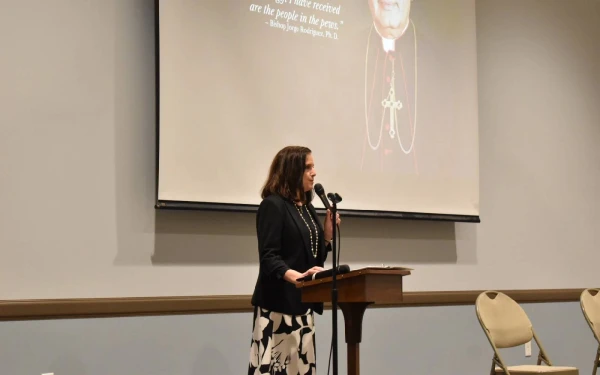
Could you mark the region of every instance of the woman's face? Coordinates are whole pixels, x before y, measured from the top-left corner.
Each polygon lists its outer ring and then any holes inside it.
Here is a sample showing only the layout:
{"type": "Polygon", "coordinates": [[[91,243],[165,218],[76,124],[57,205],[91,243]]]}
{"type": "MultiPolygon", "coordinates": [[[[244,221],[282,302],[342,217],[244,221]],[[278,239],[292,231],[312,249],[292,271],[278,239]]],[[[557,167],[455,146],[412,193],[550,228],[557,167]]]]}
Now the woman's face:
{"type": "Polygon", "coordinates": [[[410,8],[411,4],[411,0],[369,0],[369,4],[373,20],[376,27],[381,36],[388,39],[396,39],[403,35],[407,28],[409,21],[410,8]]]}
{"type": "Polygon", "coordinates": [[[312,190],[314,183],[314,179],[316,175],[316,171],[312,154],[307,154],[305,163],[305,167],[303,177],[303,187],[305,192],[312,190]]]}

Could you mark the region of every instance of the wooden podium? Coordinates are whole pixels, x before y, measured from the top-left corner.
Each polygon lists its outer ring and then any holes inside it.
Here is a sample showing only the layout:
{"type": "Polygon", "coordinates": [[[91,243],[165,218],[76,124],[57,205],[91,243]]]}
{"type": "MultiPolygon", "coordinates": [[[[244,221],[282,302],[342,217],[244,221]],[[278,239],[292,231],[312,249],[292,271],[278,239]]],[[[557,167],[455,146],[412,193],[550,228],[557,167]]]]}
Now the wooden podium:
{"type": "MultiPolygon", "coordinates": [[[[410,274],[411,269],[398,267],[386,268],[369,267],[355,270],[345,274],[337,275],[336,280],[338,295],[338,305],[343,313],[345,324],[345,338],[347,345],[347,370],[349,375],[358,375],[360,371],[360,362],[359,347],[361,340],[363,315],[368,305],[380,303],[399,303],[403,300],[402,283],[402,277],[410,274]]],[[[332,277],[303,282],[298,285],[301,290],[303,302],[331,302],[332,296],[332,277]]]]}

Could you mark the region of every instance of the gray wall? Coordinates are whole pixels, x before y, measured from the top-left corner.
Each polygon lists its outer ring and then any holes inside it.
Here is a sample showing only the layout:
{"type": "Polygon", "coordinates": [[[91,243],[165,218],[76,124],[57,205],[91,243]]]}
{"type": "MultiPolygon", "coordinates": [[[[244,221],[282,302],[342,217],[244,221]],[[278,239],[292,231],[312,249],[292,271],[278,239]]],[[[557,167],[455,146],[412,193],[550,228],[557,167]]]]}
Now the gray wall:
{"type": "MultiPolygon", "coordinates": [[[[152,0],[3,0],[0,15],[0,104],[0,195],[3,199],[0,219],[0,299],[250,294],[257,270],[252,214],[154,211],[154,67],[152,0]],[[222,278],[215,284],[215,275],[232,274],[239,278],[222,278]]],[[[342,261],[356,267],[372,264],[399,264],[416,268],[406,282],[406,290],[440,290],[585,287],[597,285],[600,172],[600,105],[600,0],[479,0],[477,5],[480,112],[481,225],[353,219],[344,220],[342,261]]],[[[0,323],[0,369],[7,374],[32,374],[50,371],[62,374],[232,374],[244,371],[252,317],[248,314],[0,323]]],[[[412,373],[487,373],[491,354],[470,307],[372,310],[367,314],[365,330],[369,340],[363,349],[363,369],[412,373]]],[[[589,373],[594,347],[576,303],[526,306],[554,361],[576,364],[589,373]]],[[[328,317],[319,318],[319,362],[323,370],[327,351],[328,317]]]]}
{"type": "MultiPolygon", "coordinates": [[[[21,322],[0,322],[0,366],[3,374],[18,375],[34,375],[52,371],[57,375],[231,375],[245,373],[249,354],[252,314],[235,314],[93,319],[21,322]]],[[[492,352],[478,323],[472,306],[393,309],[371,309],[365,313],[363,343],[361,347],[361,368],[363,374],[391,374],[428,375],[432,374],[477,375],[489,374],[492,352]]],[[[554,364],[579,366],[581,374],[591,374],[594,353],[597,347],[590,331],[582,317],[577,303],[523,305],[554,364]]],[[[326,374],[331,332],[331,314],[327,312],[317,319],[317,358],[320,374],[326,374]]],[[[534,363],[537,349],[533,344],[533,356],[527,359],[523,348],[502,350],[503,358],[510,364],[534,363]]],[[[346,353],[343,337],[340,337],[340,374],[346,374],[346,353]]]]}
{"type": "MultiPolygon", "coordinates": [[[[250,294],[257,274],[257,257],[253,215],[204,212],[157,212],[153,209],[155,180],[154,53],[153,0],[24,0],[4,3],[0,15],[0,44],[2,48],[0,132],[0,195],[3,199],[0,220],[0,299],[250,294]],[[223,274],[237,275],[214,284],[213,279],[223,274]]],[[[375,264],[400,265],[416,269],[404,286],[410,291],[486,289],[523,289],[585,287],[594,284],[600,253],[597,249],[600,205],[596,192],[600,191],[600,126],[600,48],[600,0],[487,1],[477,1],[477,27],[480,151],[481,225],[345,218],[342,227],[342,261],[356,268],[375,264]]]]}

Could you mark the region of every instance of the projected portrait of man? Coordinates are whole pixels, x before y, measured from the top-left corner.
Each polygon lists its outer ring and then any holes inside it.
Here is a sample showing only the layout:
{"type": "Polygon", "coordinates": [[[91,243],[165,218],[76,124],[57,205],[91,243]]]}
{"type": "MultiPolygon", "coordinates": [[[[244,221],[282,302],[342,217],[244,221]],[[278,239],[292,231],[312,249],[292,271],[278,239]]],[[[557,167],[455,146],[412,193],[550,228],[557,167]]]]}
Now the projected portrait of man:
{"type": "Polygon", "coordinates": [[[411,0],[368,0],[369,6],[373,20],[374,26],[381,37],[388,40],[394,40],[400,38],[405,32],[409,25],[409,19],[411,0]]]}
{"type": "MultiPolygon", "coordinates": [[[[410,18],[412,0],[367,0],[372,20],[368,38],[365,65],[365,100],[366,140],[371,150],[381,152],[382,157],[388,157],[400,151],[407,155],[413,153],[416,134],[417,104],[417,40],[414,25],[410,18]]],[[[416,170],[416,157],[413,165],[416,170]]]]}

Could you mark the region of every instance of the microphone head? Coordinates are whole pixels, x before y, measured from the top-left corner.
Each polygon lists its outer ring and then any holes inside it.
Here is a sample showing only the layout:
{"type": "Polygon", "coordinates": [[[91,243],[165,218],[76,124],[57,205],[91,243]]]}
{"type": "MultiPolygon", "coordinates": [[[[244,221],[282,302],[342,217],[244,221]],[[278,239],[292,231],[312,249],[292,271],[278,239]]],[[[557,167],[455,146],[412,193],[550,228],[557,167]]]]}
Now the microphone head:
{"type": "Polygon", "coordinates": [[[322,195],[324,194],[324,190],[323,186],[319,183],[318,183],[314,185],[314,189],[317,194],[318,195],[322,195]]]}
{"type": "Polygon", "coordinates": [[[339,194],[331,192],[327,194],[327,196],[332,202],[339,203],[342,201],[342,198],[339,194]]]}

